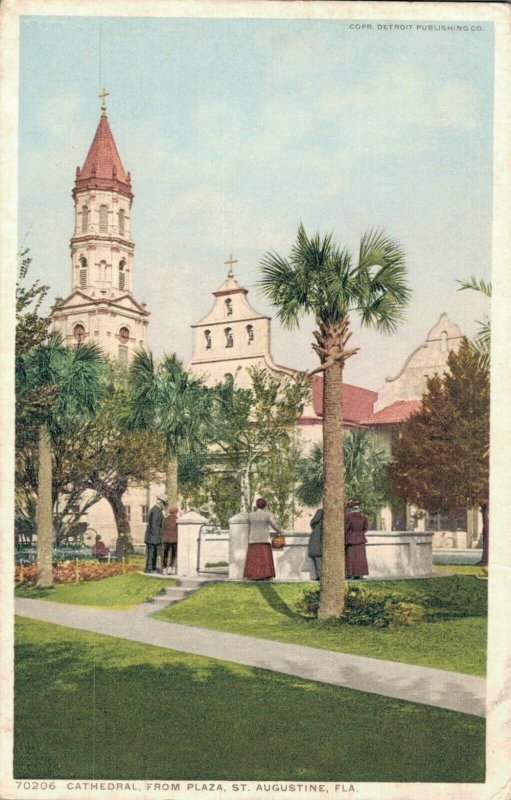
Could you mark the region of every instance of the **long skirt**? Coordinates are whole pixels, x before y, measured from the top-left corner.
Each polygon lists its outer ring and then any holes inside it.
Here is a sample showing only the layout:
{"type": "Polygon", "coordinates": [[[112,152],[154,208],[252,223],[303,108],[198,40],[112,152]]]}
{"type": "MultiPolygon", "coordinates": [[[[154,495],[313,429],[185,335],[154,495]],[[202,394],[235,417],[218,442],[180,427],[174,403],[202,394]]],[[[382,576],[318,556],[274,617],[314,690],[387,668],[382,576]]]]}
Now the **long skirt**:
{"type": "Polygon", "coordinates": [[[275,577],[275,571],[271,544],[262,542],[264,543],[253,543],[248,545],[247,553],[244,570],[244,577],[253,580],[261,580],[275,577]]]}
{"type": "Polygon", "coordinates": [[[356,577],[370,574],[369,573],[368,564],[367,560],[365,543],[358,544],[346,545],[345,551],[346,561],[345,569],[346,577],[356,577]]]}

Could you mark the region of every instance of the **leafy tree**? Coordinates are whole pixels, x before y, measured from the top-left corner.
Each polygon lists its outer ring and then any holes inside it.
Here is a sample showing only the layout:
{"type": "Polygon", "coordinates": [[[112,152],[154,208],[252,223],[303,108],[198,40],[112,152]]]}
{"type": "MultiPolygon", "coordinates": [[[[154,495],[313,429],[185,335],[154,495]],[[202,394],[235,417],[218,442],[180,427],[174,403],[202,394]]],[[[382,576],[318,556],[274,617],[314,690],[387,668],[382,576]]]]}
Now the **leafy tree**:
{"type": "MultiPolygon", "coordinates": [[[[57,540],[63,539],[71,527],[98,501],[106,498],[112,510],[118,532],[118,546],[124,536],[130,538],[130,526],[123,497],[130,484],[141,484],[161,479],[161,470],[164,459],[161,438],[151,431],[126,430],[122,423],[122,415],[128,403],[128,371],[125,366],[113,361],[105,360],[100,376],[102,392],[95,414],[82,418],[79,438],[74,420],[61,421],[58,436],[54,437],[52,445],[52,497],[54,528],[57,540]]],[[[37,442],[30,442],[18,451],[17,474],[18,515],[30,523],[35,514],[37,494],[37,442]]]]}
{"type": "Polygon", "coordinates": [[[324,370],[323,400],[324,490],[323,561],[319,618],[340,618],[344,607],[344,513],[343,422],[342,374],[346,360],[357,352],[359,348],[349,348],[351,314],[357,314],[363,326],[372,326],[384,332],[393,332],[401,320],[409,297],[403,251],[398,245],[381,231],[372,231],[361,238],[357,265],[347,249],[341,249],[333,243],[332,235],[308,237],[302,224],[288,259],[270,251],[263,259],[261,286],[264,293],[274,304],[281,322],[288,327],[298,326],[302,315],[312,314],[318,328],[314,332],[316,343],[312,345],[320,360],[320,365],[309,374],[324,370]]]}
{"type": "Polygon", "coordinates": [[[155,364],[152,353],[144,350],[138,350],[130,367],[130,395],[125,420],[132,430],[152,430],[158,432],[163,443],[166,461],[166,489],[169,505],[178,505],[178,461],[188,454],[200,452],[204,448],[212,422],[213,394],[200,379],[191,377],[184,369],[176,355],[165,355],[160,364],[155,364]]]}
{"type": "Polygon", "coordinates": [[[235,512],[251,510],[256,492],[263,495],[283,526],[288,525],[295,511],[296,464],[300,452],[294,425],[310,392],[308,381],[304,375],[289,376],[280,374],[275,375],[260,366],[248,369],[251,380],[251,388],[236,388],[232,379],[215,386],[215,421],[208,453],[204,450],[201,458],[187,465],[189,480],[182,487],[188,501],[197,506],[208,505],[224,525],[235,512]]]}
{"type": "MultiPolygon", "coordinates": [[[[387,484],[387,465],[390,459],[385,450],[379,448],[372,432],[364,429],[354,429],[345,432],[343,445],[345,476],[345,488],[346,496],[360,499],[364,512],[374,522],[381,507],[389,501],[389,494],[387,484]]],[[[299,480],[298,497],[305,505],[312,506],[321,504],[323,485],[323,447],[316,443],[307,457],[299,462],[298,467],[299,480]]]]}
{"type": "Polygon", "coordinates": [[[490,394],[489,373],[474,354],[466,339],[457,352],[451,351],[447,363],[449,371],[440,377],[436,375],[428,379],[427,390],[423,396],[421,411],[415,414],[403,425],[400,439],[393,452],[393,462],[390,468],[394,494],[432,513],[461,509],[476,505],[480,507],[483,523],[483,549],[482,564],[488,564],[489,528],[489,420],[490,394]]]}
{"type": "Polygon", "coordinates": [[[100,498],[108,501],[113,513],[118,535],[118,543],[122,536],[130,536],[130,526],[123,497],[130,484],[141,484],[160,479],[164,455],[161,438],[152,430],[127,430],[122,421],[129,403],[128,369],[122,365],[109,360],[105,365],[103,397],[95,415],[88,419],[82,431],[80,449],[74,448],[72,436],[62,440],[60,480],[60,490],[67,498],[66,508],[77,503],[76,497],[81,497],[88,489],[88,507],[100,498]]]}
{"type": "Polygon", "coordinates": [[[52,565],[53,514],[52,477],[52,448],[64,431],[72,426],[78,441],[81,423],[97,409],[101,396],[100,376],[102,361],[99,348],[94,344],[81,344],[72,349],[63,346],[63,340],[59,333],[51,333],[44,342],[34,347],[21,357],[17,377],[17,395],[21,405],[36,392],[44,393],[46,400],[45,405],[34,409],[33,420],[38,429],[37,490],[37,541],[38,585],[46,588],[53,584],[52,565]]]}

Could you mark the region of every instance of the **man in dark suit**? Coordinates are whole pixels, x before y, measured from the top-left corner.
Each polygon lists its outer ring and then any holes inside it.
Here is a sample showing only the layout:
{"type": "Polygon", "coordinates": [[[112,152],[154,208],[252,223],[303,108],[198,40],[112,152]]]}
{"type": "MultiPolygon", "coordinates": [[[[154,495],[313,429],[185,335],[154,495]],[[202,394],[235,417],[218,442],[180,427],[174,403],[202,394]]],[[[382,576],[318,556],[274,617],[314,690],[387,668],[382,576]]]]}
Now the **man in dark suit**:
{"type": "Polygon", "coordinates": [[[310,523],[312,529],[308,547],[308,554],[314,564],[316,575],[315,580],[320,580],[321,575],[322,553],[323,527],[323,509],[319,508],[315,513],[310,523]]]}
{"type": "Polygon", "coordinates": [[[149,513],[144,541],[146,545],[146,558],[145,573],[157,572],[157,562],[158,548],[161,544],[164,524],[164,517],[163,510],[167,504],[167,497],[164,493],[157,496],[157,502],[151,509],[149,513]]]}
{"type": "Polygon", "coordinates": [[[368,528],[368,522],[367,518],[360,510],[359,501],[355,499],[350,499],[347,504],[347,512],[345,516],[345,537],[346,577],[357,579],[369,574],[365,545],[367,541],[365,534],[368,528]]]}

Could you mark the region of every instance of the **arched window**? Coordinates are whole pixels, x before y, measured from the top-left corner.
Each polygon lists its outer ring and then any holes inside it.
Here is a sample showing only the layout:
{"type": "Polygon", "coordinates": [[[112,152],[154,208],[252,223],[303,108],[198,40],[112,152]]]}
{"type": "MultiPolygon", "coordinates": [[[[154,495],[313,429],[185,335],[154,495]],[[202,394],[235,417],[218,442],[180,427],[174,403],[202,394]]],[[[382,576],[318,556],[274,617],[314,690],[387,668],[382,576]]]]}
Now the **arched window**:
{"type": "Polygon", "coordinates": [[[88,231],[89,219],[89,211],[88,206],[84,205],[83,207],[82,205],[82,233],[87,233],[88,231]]]}
{"type": "Polygon", "coordinates": [[[247,340],[247,344],[250,345],[254,340],[254,330],[252,325],[248,325],[246,326],[247,340]]]}
{"type": "Polygon", "coordinates": [[[224,375],[224,379],[225,383],[232,386],[234,379],[233,375],[230,373],[225,373],[224,375]]]}
{"type": "Polygon", "coordinates": [[[212,345],[211,331],[209,330],[205,330],[204,332],[205,346],[206,349],[211,349],[212,345]]]}
{"type": "Polygon", "coordinates": [[[233,337],[232,328],[225,328],[224,331],[226,342],[225,347],[228,348],[232,348],[233,346],[233,337]]]}
{"type": "Polygon", "coordinates": [[[119,289],[124,290],[126,287],[126,271],[125,273],[126,266],[126,262],[123,258],[119,264],[119,289]]]}
{"type": "Polygon", "coordinates": [[[441,334],[440,348],[441,352],[447,352],[448,350],[448,335],[446,331],[442,331],[441,334]]]}
{"type": "Polygon", "coordinates": [[[129,341],[130,336],[130,332],[128,327],[124,326],[120,328],[119,333],[119,337],[122,343],[125,344],[129,341]]]}
{"type": "Polygon", "coordinates": [[[85,329],[83,325],[81,324],[76,324],[74,327],[73,331],[73,335],[75,340],[78,344],[84,341],[85,335],[85,329]]]}
{"type": "Polygon", "coordinates": [[[79,260],[79,284],[80,288],[86,288],[88,283],[88,277],[87,262],[86,258],[82,256],[79,260]]]}
{"type": "Polygon", "coordinates": [[[118,213],[118,225],[119,233],[122,237],[123,236],[125,232],[125,214],[124,209],[120,209],[118,213]]]}
{"type": "Polygon", "coordinates": [[[232,315],[233,311],[232,306],[232,300],[228,297],[225,301],[225,305],[226,315],[228,316],[232,315]]]}
{"type": "Polygon", "coordinates": [[[105,281],[106,277],[106,272],[107,264],[105,260],[103,260],[99,262],[98,269],[98,280],[101,281],[105,281]]]}
{"type": "Polygon", "coordinates": [[[103,204],[99,208],[99,232],[104,232],[105,234],[108,230],[108,206],[103,204]]]}

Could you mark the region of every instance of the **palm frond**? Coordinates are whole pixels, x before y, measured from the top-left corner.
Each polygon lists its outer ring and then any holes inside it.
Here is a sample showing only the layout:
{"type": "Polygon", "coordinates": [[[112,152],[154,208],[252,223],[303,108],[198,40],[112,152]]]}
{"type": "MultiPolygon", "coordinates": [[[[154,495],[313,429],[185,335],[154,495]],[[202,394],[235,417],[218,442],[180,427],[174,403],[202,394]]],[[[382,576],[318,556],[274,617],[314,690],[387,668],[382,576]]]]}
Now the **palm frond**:
{"type": "Polygon", "coordinates": [[[488,297],[492,297],[492,283],[484,281],[483,279],[478,279],[473,274],[469,280],[457,280],[456,282],[460,285],[458,291],[469,290],[476,291],[488,297]]]}

